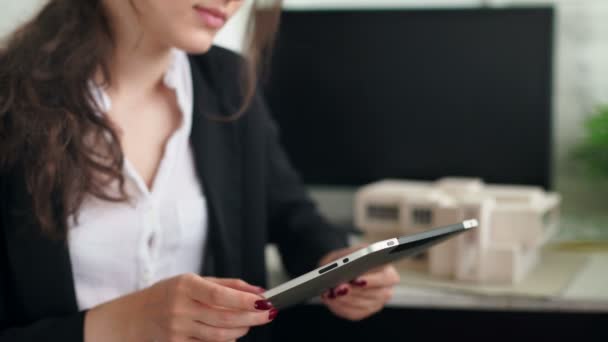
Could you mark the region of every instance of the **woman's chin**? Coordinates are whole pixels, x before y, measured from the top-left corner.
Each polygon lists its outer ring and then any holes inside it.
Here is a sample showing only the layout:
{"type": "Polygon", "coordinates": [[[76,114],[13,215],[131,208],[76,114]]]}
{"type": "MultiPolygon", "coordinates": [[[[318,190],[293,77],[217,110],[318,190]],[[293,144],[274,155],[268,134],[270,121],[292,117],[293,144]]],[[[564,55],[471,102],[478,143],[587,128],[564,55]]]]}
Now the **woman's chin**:
{"type": "Polygon", "coordinates": [[[176,48],[183,50],[191,54],[201,54],[205,53],[212,47],[215,36],[207,32],[198,32],[188,36],[183,39],[179,39],[179,40],[175,45],[176,48]]]}

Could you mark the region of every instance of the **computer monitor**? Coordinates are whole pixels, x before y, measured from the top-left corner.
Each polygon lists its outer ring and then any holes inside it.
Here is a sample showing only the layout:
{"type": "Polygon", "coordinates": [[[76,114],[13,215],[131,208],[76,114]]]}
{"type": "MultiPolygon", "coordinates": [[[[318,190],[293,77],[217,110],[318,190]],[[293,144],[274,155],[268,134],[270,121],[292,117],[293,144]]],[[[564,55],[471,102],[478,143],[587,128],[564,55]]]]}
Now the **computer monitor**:
{"type": "Polygon", "coordinates": [[[523,8],[515,9],[369,10],[284,11],[265,92],[272,112],[280,127],[282,142],[291,160],[308,185],[356,186],[386,178],[432,180],[446,176],[480,177],[489,183],[535,185],[550,189],[552,138],[552,74],[554,11],[550,8],[523,8]]]}

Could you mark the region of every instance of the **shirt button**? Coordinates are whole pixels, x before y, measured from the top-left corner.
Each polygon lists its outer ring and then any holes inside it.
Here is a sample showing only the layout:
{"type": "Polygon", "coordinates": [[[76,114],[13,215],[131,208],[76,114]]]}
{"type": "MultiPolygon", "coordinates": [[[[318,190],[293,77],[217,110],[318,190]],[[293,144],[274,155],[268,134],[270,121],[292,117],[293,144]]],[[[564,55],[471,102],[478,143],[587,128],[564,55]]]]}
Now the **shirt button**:
{"type": "Polygon", "coordinates": [[[149,248],[153,248],[156,238],[154,233],[152,234],[148,237],[148,246],[149,248]]]}

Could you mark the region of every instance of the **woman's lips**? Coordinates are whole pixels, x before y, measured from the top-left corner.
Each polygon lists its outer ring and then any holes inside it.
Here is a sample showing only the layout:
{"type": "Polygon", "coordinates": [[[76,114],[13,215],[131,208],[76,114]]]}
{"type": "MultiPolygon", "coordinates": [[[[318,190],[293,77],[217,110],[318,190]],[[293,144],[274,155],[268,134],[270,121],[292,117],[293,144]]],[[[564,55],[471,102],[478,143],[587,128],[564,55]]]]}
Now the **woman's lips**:
{"type": "Polygon", "coordinates": [[[213,29],[218,29],[224,26],[227,20],[227,16],[222,12],[218,10],[209,8],[199,7],[193,7],[197,12],[199,16],[207,26],[213,29]]]}

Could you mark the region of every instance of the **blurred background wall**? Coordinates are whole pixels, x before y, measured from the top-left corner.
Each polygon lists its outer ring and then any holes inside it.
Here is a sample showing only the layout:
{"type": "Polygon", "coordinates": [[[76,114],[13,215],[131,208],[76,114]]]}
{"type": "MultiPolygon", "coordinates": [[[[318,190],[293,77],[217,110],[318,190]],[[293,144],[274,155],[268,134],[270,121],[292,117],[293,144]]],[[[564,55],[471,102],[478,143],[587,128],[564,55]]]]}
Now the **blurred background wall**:
{"type": "MultiPolygon", "coordinates": [[[[423,0],[285,0],[285,7],[292,9],[331,8],[379,8],[466,7],[485,6],[496,7],[516,5],[525,6],[555,4],[557,9],[557,25],[554,100],[555,186],[564,196],[564,209],[583,214],[588,211],[599,212],[605,211],[608,194],[608,182],[589,181],[571,161],[568,156],[572,147],[582,137],[582,123],[594,107],[601,103],[608,103],[608,1],[603,0],[423,0]]],[[[0,36],[4,36],[33,14],[45,0],[0,0],[0,36]]],[[[218,36],[217,43],[235,50],[240,50],[246,19],[250,6],[247,5],[218,36]]]]}

